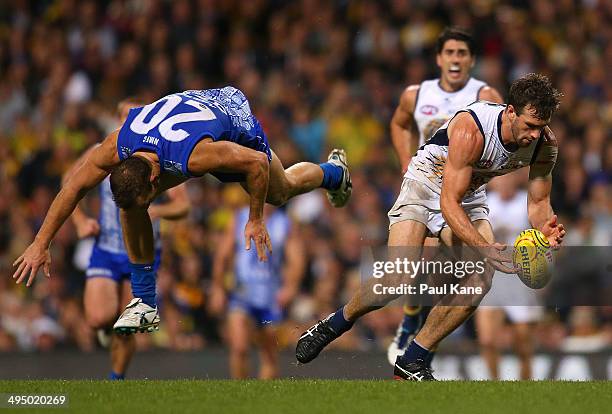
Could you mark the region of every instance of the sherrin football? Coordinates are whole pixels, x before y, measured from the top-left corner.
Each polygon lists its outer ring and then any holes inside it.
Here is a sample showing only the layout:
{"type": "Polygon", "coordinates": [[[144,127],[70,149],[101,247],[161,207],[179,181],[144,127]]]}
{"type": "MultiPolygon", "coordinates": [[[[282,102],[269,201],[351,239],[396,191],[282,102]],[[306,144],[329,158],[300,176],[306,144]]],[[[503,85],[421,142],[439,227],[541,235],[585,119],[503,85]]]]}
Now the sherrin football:
{"type": "Polygon", "coordinates": [[[549,241],[543,233],[535,229],[528,229],[521,232],[516,239],[514,245],[513,264],[522,270],[518,272],[519,279],[527,286],[533,289],[541,289],[549,282],[552,276],[553,257],[549,241]]]}

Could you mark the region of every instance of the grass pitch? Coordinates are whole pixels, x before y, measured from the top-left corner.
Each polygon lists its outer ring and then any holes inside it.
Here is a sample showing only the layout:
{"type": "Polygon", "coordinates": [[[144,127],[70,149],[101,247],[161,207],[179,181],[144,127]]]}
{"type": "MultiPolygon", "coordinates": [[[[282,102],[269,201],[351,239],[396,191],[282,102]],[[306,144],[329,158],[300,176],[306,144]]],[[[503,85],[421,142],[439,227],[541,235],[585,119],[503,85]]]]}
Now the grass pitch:
{"type": "Polygon", "coordinates": [[[130,380],[122,382],[100,381],[70,381],[43,380],[39,381],[0,381],[0,394],[63,394],[69,397],[68,406],[63,408],[27,408],[21,412],[103,412],[166,413],[170,412],[227,413],[374,413],[482,413],[597,413],[610,412],[612,405],[612,382],[466,382],[413,383],[393,381],[301,380],[251,381],[205,380],[155,381],[130,380]]]}

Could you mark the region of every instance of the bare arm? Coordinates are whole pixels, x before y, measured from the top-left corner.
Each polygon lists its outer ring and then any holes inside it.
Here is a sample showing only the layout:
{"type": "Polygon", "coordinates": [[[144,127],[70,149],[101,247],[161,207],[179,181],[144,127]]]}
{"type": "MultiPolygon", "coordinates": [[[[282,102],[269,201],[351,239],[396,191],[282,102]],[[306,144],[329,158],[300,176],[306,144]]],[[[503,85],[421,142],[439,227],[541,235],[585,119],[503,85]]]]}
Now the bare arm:
{"type": "Polygon", "coordinates": [[[506,247],[498,243],[490,244],[476,229],[463,209],[461,204],[464,196],[471,183],[473,166],[479,159],[484,143],[484,138],[470,115],[465,112],[456,116],[449,126],[449,156],[444,168],[440,203],[443,216],[455,236],[459,237],[467,246],[471,246],[481,255],[485,256],[489,263],[496,269],[506,273],[516,273],[513,269],[502,264],[505,262],[511,262],[510,258],[504,256],[499,252],[506,247]]]}
{"type": "Polygon", "coordinates": [[[169,199],[167,202],[158,204],[151,205],[148,210],[151,219],[162,218],[168,220],[177,220],[183,218],[188,214],[191,207],[185,184],[180,184],[179,186],[171,188],[165,192],[167,193],[169,199]]]}
{"type": "Polygon", "coordinates": [[[108,136],[101,145],[93,150],[89,156],[66,180],[62,188],[52,203],[41,227],[34,241],[13,264],[18,267],[13,276],[20,283],[29,275],[27,286],[31,285],[38,270],[42,265],[45,274],[49,277],[50,256],[48,251],[50,243],[61,226],[67,219],[73,211],[78,203],[87,192],[101,182],[110,172],[112,168],[120,161],[116,149],[117,131],[108,136]]]}
{"type": "Polygon", "coordinates": [[[558,145],[555,137],[550,128],[546,127],[543,137],[543,141],[530,166],[529,172],[528,193],[528,203],[527,205],[529,221],[532,227],[541,230],[549,239],[551,245],[555,247],[562,242],[565,232],[563,224],[557,224],[557,219],[550,202],[550,195],[552,187],[552,171],[556,163],[558,151],[558,145]]]}
{"type": "MultiPolygon", "coordinates": [[[[97,235],[99,232],[99,223],[94,219],[90,217],[84,212],[79,203],[77,203],[71,216],[72,221],[76,229],[77,237],[82,238],[97,235]]],[[[65,185],[68,180],[77,170],[83,166],[91,154],[100,144],[95,144],[84,152],[65,173],[62,178],[62,186],[65,185]]]]}
{"type": "Polygon", "coordinates": [[[484,247],[490,245],[476,229],[475,229],[461,205],[464,196],[471,183],[472,173],[472,165],[477,162],[484,144],[484,138],[471,117],[468,113],[460,113],[455,118],[448,127],[449,142],[448,159],[444,168],[440,203],[443,216],[453,233],[467,245],[484,247]]]}
{"type": "Polygon", "coordinates": [[[414,111],[419,85],[410,85],[401,95],[399,104],[395,111],[390,124],[390,130],[392,142],[401,164],[402,172],[405,172],[410,162],[411,158],[417,149],[419,141],[419,133],[414,118],[414,111]]]}
{"type": "Polygon", "coordinates": [[[496,89],[489,86],[484,86],[479,92],[478,96],[478,100],[483,100],[495,103],[503,103],[503,99],[501,95],[496,89]]]}
{"type": "Polygon", "coordinates": [[[194,175],[202,175],[209,172],[236,172],[245,174],[247,190],[250,196],[250,207],[249,220],[245,229],[246,247],[249,251],[252,238],[255,242],[259,259],[266,260],[265,250],[272,251],[271,244],[263,220],[263,207],[267,194],[269,179],[269,163],[266,154],[239,145],[234,143],[225,141],[210,142],[203,140],[196,146],[189,160],[188,168],[194,175]]]}
{"type": "Polygon", "coordinates": [[[285,246],[285,265],[283,271],[283,285],[278,295],[278,299],[279,305],[283,308],[287,307],[298,293],[300,288],[301,282],[305,272],[306,263],[304,253],[305,249],[301,238],[298,229],[296,228],[297,224],[293,223],[290,233],[285,246]]]}

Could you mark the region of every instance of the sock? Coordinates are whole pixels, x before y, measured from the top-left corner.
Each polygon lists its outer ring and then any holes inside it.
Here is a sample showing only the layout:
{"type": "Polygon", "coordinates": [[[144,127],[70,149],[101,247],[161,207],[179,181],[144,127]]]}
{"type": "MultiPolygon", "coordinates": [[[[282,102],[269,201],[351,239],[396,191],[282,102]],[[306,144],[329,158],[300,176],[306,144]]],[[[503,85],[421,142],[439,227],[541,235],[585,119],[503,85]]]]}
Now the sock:
{"type": "Polygon", "coordinates": [[[342,182],[344,170],[340,167],[331,163],[330,162],[319,164],[319,165],[323,171],[324,176],[322,182],[321,187],[328,190],[337,190],[340,186],[342,182]]]}
{"type": "Polygon", "coordinates": [[[340,335],[349,330],[353,326],[354,322],[348,321],[345,318],[343,312],[344,307],[339,308],[331,317],[329,321],[331,328],[339,335],[340,335]]]}
{"type": "Polygon", "coordinates": [[[414,339],[409,345],[402,357],[405,362],[411,362],[415,361],[419,359],[427,362],[428,355],[429,357],[430,351],[422,346],[414,339]]]}
{"type": "Polygon", "coordinates": [[[133,297],[142,299],[142,302],[152,307],[156,307],[156,275],[152,264],[134,264],[130,263],[131,275],[131,284],[133,297]]]}
{"type": "Polygon", "coordinates": [[[123,380],[125,379],[125,375],[123,374],[118,374],[113,371],[112,370],[109,376],[109,379],[112,380],[123,380]]]}
{"type": "Polygon", "coordinates": [[[411,308],[404,306],[404,318],[402,323],[402,327],[404,331],[408,334],[415,334],[420,328],[422,323],[422,319],[421,315],[423,308],[420,307],[416,308],[411,308]]]}

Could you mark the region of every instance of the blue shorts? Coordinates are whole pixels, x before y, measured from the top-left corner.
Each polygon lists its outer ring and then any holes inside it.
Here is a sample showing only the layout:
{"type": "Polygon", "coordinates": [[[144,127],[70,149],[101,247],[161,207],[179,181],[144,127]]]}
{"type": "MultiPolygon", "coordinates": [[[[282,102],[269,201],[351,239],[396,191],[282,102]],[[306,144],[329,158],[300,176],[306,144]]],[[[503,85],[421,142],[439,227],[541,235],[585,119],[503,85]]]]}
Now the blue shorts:
{"type": "Polygon", "coordinates": [[[284,313],[277,304],[270,307],[257,307],[234,295],[230,295],[228,307],[230,312],[236,310],[242,311],[254,320],[258,328],[268,325],[274,325],[280,322],[284,319],[284,313]]]}
{"type": "MultiPolygon", "coordinates": [[[[89,265],[86,271],[86,277],[91,278],[102,277],[111,279],[118,283],[125,279],[129,280],[131,273],[129,265],[130,263],[127,255],[108,252],[99,248],[97,245],[94,245],[90,259],[89,265]]],[[[161,261],[161,250],[155,250],[154,270],[157,271],[161,261]]]]}
{"type": "MultiPolygon", "coordinates": [[[[247,147],[266,154],[269,162],[272,160],[272,151],[269,145],[267,137],[258,120],[253,115],[253,120],[255,124],[254,132],[255,138],[247,145],[242,145],[247,147]]],[[[242,173],[232,173],[214,172],[210,174],[214,176],[223,183],[231,182],[242,182],[246,181],[246,176],[242,173]]]]}

